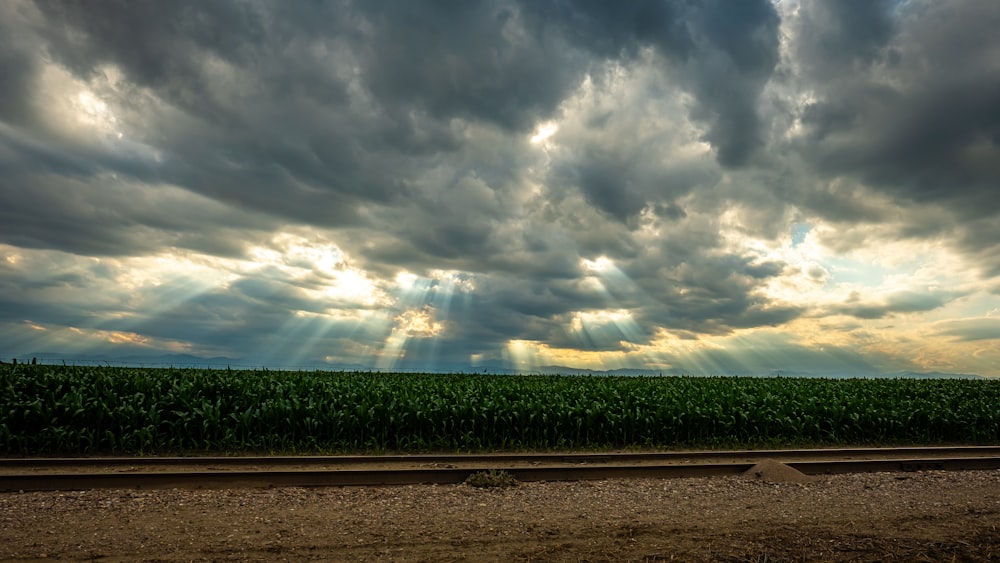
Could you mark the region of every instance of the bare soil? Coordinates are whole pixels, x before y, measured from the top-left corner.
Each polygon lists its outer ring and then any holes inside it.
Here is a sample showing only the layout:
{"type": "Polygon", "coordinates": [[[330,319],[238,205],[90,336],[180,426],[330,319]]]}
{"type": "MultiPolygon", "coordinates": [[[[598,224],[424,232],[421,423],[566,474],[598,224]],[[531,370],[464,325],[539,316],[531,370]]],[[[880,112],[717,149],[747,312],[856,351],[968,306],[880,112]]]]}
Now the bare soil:
{"type": "Polygon", "coordinates": [[[466,485],[351,488],[208,490],[105,490],[51,493],[0,493],[0,559],[7,561],[69,560],[136,561],[876,561],[1000,561],[1000,471],[893,473],[824,476],[804,482],[779,467],[762,467],[744,477],[532,483],[501,489],[479,489],[466,485]]]}

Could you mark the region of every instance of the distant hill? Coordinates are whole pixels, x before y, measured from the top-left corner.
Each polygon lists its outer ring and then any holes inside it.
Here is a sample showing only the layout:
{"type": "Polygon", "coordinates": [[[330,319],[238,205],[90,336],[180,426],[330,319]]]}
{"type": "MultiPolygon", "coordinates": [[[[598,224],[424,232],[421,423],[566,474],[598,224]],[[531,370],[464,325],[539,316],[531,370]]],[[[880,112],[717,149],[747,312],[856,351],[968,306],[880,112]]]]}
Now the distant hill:
{"type": "Polygon", "coordinates": [[[63,354],[51,352],[39,352],[16,358],[20,362],[30,362],[34,357],[39,363],[50,364],[89,365],[106,365],[136,367],[220,367],[224,368],[228,365],[235,367],[239,364],[240,360],[221,356],[215,357],[203,357],[187,354],[130,355],[117,357],[89,354],[63,354]]]}
{"type": "MultiPolygon", "coordinates": [[[[555,375],[636,376],[727,376],[750,377],[827,378],[880,378],[931,379],[980,379],[981,375],[937,372],[924,372],[904,371],[885,373],[821,373],[805,371],[783,370],[755,373],[733,373],[721,374],[691,373],[676,369],[619,368],[608,370],[598,370],[555,365],[540,366],[525,370],[514,369],[499,362],[490,362],[486,364],[439,366],[435,371],[442,373],[484,373],[500,375],[530,374],[555,375]]],[[[64,354],[48,352],[29,354],[17,358],[18,362],[30,363],[32,357],[45,364],[104,365],[143,367],[213,368],[292,370],[363,371],[379,371],[374,366],[361,364],[337,364],[303,361],[293,365],[283,365],[275,362],[256,359],[222,357],[203,357],[187,354],[136,354],[114,358],[98,355],[64,354]]],[[[405,372],[427,372],[427,367],[406,366],[395,370],[405,372]]],[[[6,362],[10,358],[0,358],[6,362]]]]}
{"type": "Polygon", "coordinates": [[[983,378],[983,376],[972,374],[962,374],[935,372],[918,372],[907,371],[903,372],[898,372],[883,374],[879,377],[898,378],[911,378],[934,379],[950,378],[965,379],[978,379],[983,378]]]}

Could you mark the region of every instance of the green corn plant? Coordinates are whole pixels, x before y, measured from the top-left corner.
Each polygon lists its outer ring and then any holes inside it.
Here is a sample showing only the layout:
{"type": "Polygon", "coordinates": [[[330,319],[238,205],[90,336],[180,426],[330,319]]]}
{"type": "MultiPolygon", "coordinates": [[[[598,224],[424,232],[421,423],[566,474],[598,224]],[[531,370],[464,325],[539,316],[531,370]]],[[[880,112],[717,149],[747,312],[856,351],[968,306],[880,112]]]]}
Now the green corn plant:
{"type": "Polygon", "coordinates": [[[153,453],[199,451],[321,451],[452,450],[652,447],[656,448],[915,443],[1000,443],[1000,380],[842,380],[658,377],[510,376],[194,370],[14,365],[0,365],[0,454],[153,453]]]}

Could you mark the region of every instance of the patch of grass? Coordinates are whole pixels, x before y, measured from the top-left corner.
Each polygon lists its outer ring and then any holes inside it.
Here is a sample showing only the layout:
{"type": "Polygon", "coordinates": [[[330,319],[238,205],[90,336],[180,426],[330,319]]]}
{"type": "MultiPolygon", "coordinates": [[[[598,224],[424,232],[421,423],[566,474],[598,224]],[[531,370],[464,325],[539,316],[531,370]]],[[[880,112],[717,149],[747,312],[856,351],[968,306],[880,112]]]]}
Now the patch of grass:
{"type": "Polygon", "coordinates": [[[491,470],[480,471],[472,474],[465,480],[465,483],[473,487],[480,488],[505,488],[517,486],[518,482],[513,475],[504,470],[491,469],[491,470]]]}

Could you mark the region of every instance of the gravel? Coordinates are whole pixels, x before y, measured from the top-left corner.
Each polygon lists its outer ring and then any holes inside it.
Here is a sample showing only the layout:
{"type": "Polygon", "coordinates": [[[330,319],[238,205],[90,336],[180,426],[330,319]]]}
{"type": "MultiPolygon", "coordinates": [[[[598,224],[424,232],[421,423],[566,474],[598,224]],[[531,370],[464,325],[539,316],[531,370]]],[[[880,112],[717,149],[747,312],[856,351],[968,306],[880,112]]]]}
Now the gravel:
{"type": "Polygon", "coordinates": [[[825,475],[809,483],[774,482],[748,477],[621,480],[529,483],[502,489],[479,489],[465,485],[430,486],[208,490],[107,490],[103,491],[0,493],[0,560],[206,561],[346,560],[441,561],[649,561],[674,559],[692,561],[830,560],[893,561],[932,560],[979,561],[1000,560],[1000,471],[929,472],[825,475]]]}

